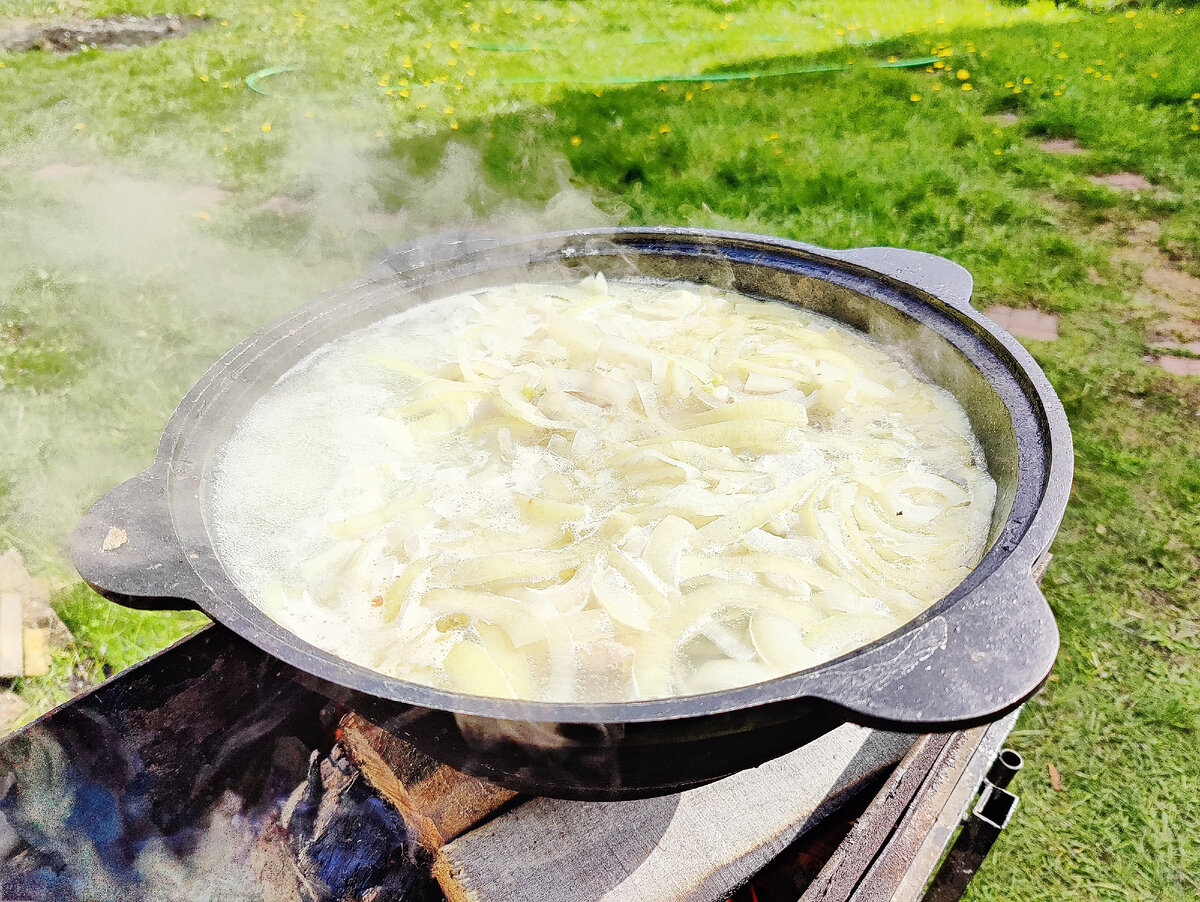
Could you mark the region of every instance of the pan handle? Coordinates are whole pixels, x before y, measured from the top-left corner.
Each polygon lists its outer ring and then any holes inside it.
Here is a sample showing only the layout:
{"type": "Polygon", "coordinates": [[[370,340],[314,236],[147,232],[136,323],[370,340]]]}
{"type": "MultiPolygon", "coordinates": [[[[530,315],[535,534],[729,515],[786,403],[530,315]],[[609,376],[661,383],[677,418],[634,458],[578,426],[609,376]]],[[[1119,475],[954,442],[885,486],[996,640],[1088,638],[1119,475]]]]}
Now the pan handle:
{"type": "Polygon", "coordinates": [[[888,247],[868,247],[846,250],[822,250],[822,253],[886,276],[922,290],[962,311],[973,312],[971,301],[973,286],[973,277],[964,267],[944,257],[924,252],[888,247]]]}
{"type": "Polygon", "coordinates": [[[899,641],[892,641],[848,659],[821,680],[825,687],[830,677],[836,688],[817,693],[847,711],[854,722],[890,729],[933,731],[961,729],[995,720],[1027,701],[1047,680],[1059,649],[1059,636],[1053,613],[1031,572],[1015,579],[998,571],[945,612],[930,618],[899,641]]]}
{"type": "Polygon", "coordinates": [[[187,561],[172,524],[165,489],[167,482],[166,464],[157,464],[108,492],[83,515],[70,540],[71,559],[83,579],[101,595],[124,606],[150,610],[195,610],[198,606],[193,599],[203,592],[203,585],[187,561]]]}

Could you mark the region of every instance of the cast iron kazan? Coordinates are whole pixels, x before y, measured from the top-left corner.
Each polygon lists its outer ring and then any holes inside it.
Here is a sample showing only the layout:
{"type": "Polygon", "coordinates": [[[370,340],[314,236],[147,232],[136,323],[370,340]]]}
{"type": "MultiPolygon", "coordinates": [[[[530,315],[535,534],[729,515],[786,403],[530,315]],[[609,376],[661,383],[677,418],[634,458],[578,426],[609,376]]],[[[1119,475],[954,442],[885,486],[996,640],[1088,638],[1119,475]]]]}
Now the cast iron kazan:
{"type": "Polygon", "coordinates": [[[198,608],[439,760],[507,787],[543,795],[588,799],[618,799],[666,793],[713,780],[790,751],[846,721],[907,732],[957,729],[992,721],[1027,700],[1046,679],[1056,655],[1059,634],[1035,575],[1061,522],[1072,476],[1072,442],[1062,407],[1034,360],[1015,340],[969,306],[972,278],[961,266],[931,254],[885,248],[837,251],[756,235],[671,228],[621,228],[576,231],[525,238],[436,238],[390,252],[370,280],[327,295],[247,339],[213,366],[182,402],[166,429],[153,466],[104,496],[83,518],[73,538],[72,556],[82,576],[107,598],[140,608],[198,608]],[[475,697],[412,684],[346,662],[300,639],[265,616],[231,582],[212,547],[209,496],[214,457],[246,409],[297,361],[336,337],[362,329],[408,306],[459,292],[518,281],[575,279],[594,272],[706,283],[813,309],[900,347],[931,380],[952,392],[967,411],[999,489],[989,551],[965,581],[916,619],[876,642],[815,668],[753,686],[703,695],[627,703],[536,703],[475,697]]]}

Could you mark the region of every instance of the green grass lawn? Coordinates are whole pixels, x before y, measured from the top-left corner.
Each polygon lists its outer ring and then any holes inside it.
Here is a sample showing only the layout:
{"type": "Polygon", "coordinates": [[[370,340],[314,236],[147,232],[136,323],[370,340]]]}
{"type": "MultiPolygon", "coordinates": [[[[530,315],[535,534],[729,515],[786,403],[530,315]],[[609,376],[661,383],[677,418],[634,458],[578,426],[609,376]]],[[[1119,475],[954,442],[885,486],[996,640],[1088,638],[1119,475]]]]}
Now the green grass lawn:
{"type": "MultiPolygon", "coordinates": [[[[1102,12],[973,2],[648,2],[609,4],[474,0],[468,3],[299,2],[279,9],[233,0],[200,5],[213,24],[182,39],[126,52],[0,54],[0,544],[20,547],[33,569],[67,581],[55,602],[79,641],[48,677],[18,687],[41,710],[109,669],[124,667],[202,622],[197,616],[125,613],[72,582],[62,543],[85,504],[148,463],[171,408],[215,358],[250,331],[318,291],[355,277],[382,244],[461,223],[503,229],[615,222],[735,227],[831,246],[894,245],[945,254],[975,274],[977,305],[1030,306],[1060,316],[1059,341],[1029,345],[1063,399],[1076,436],[1074,493],[1044,586],[1062,627],[1063,649],[1050,684],[1027,708],[1011,741],[1029,763],[1017,785],[1022,807],[970,891],[971,900],[1194,900],[1200,892],[1200,760],[1200,379],[1166,374],[1143,359],[1154,336],[1176,327],[1145,289],[1145,265],[1200,277],[1200,9],[1168,6],[1102,12]],[[1091,183],[1089,175],[1138,172],[1155,188],[1126,193],[1091,183]],[[260,203],[280,195],[308,202],[305,211],[283,217],[260,203]],[[1038,148],[1046,137],[1077,140],[1082,153],[1053,155],[1038,148]],[[938,65],[894,69],[877,64],[934,56],[938,65]],[[687,82],[671,76],[723,73],[758,77],[687,82]],[[267,66],[288,69],[257,81],[258,93],[244,79],[267,66]],[[1062,792],[1051,788],[1048,764],[1062,773],[1062,792]],[[54,162],[92,168],[45,171],[54,162]]],[[[83,14],[163,11],[151,2],[58,3],[83,14]]],[[[42,15],[48,4],[0,0],[0,18],[42,15]]]]}

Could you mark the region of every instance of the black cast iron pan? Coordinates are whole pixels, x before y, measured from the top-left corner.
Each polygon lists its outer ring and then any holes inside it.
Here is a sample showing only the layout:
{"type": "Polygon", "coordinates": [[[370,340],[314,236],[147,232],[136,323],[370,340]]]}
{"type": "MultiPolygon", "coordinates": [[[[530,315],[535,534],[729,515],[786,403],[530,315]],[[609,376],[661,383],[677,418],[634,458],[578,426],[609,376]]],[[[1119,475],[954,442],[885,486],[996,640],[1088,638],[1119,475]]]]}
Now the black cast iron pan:
{"type": "Polygon", "coordinates": [[[763,236],[671,228],[620,228],[565,232],[523,239],[438,237],[387,254],[370,280],[328,294],[248,339],[216,363],[184,399],[165,430],[154,465],[104,496],[83,518],[72,540],[72,558],[85,580],[110,599],[138,608],[198,608],[428,753],[450,765],[517,790],[566,798],[615,799],[667,793],[716,779],[790,751],[846,721],[909,732],[958,729],[990,721],[1016,708],[1044,683],[1057,652],[1058,630],[1033,575],[1061,523],[1072,474],[1071,440],[1065,415],[1047,380],[1024,348],[970,306],[971,276],[956,264],[934,255],[886,248],[834,251],[763,236]],[[989,551],[967,579],[923,614],[888,636],[816,668],[756,685],[704,695],[625,703],[537,703],[474,697],[407,683],[344,661],[307,643],[263,615],[230,581],[211,546],[207,497],[214,456],[244,411],[294,363],[327,342],[417,303],[489,285],[580,277],[595,272],[705,283],[808,307],[900,347],[930,379],[951,391],[967,411],[999,488],[989,551]]]}

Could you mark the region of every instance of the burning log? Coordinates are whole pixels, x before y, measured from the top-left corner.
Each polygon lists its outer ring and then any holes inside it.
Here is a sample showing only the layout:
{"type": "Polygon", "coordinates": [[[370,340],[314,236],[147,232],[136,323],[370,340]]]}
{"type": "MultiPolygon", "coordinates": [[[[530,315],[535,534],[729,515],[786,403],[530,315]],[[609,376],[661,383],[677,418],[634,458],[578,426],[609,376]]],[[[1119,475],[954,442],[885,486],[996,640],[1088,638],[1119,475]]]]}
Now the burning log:
{"type": "Polygon", "coordinates": [[[434,874],[450,902],[548,902],[561,899],[641,902],[651,898],[665,902],[712,902],[744,883],[804,831],[819,822],[856,792],[898,761],[913,743],[914,737],[845,725],[796,751],[761,766],[686,792],[657,798],[617,802],[576,802],[543,798],[531,800],[443,846],[435,859],[434,874]]]}
{"type": "Polygon", "coordinates": [[[342,742],[351,760],[380,795],[395,807],[420,845],[433,854],[446,843],[488,818],[516,797],[516,793],[461,773],[426,756],[401,739],[387,732],[354,712],[343,717],[339,725],[342,742]]]}

